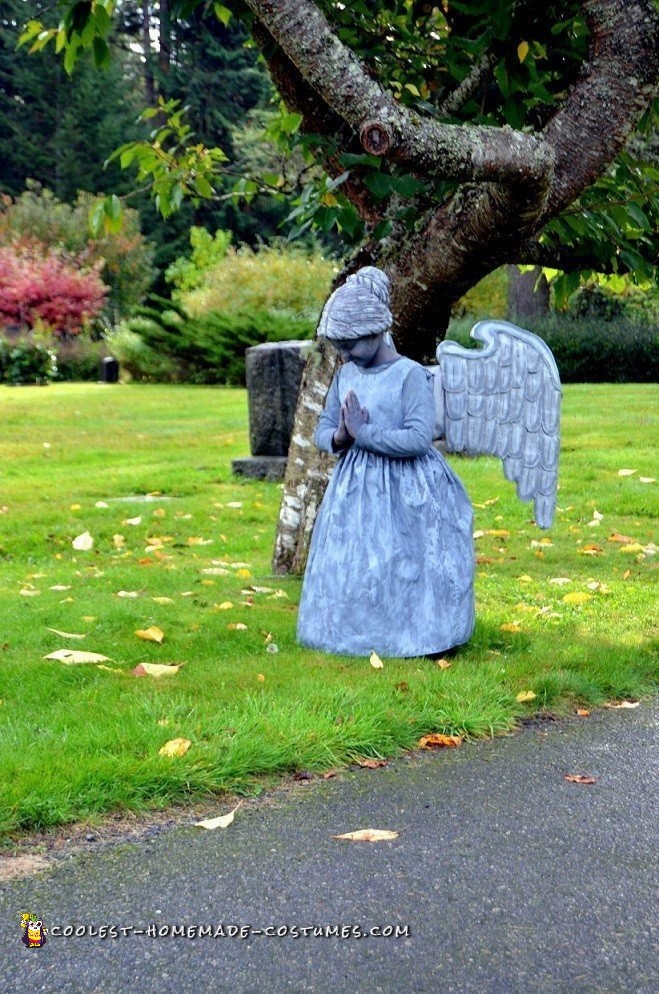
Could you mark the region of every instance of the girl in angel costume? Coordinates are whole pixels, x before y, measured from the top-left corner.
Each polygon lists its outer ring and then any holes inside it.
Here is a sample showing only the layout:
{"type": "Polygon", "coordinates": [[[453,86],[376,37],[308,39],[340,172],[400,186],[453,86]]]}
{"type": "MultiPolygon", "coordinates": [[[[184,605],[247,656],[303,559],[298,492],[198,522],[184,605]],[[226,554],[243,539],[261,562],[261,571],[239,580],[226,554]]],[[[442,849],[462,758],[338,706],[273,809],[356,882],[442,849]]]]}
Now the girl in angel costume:
{"type": "Polygon", "coordinates": [[[314,525],[299,608],[297,635],[300,644],[334,653],[358,656],[414,657],[439,655],[469,640],[474,628],[474,562],[472,505],[464,487],[432,443],[436,417],[432,374],[416,362],[396,352],[390,332],[393,320],[389,307],[389,280],[383,271],[365,266],[328,298],[317,333],[328,338],[346,361],[334,376],[313,438],[317,447],[338,456],[314,525]]]}

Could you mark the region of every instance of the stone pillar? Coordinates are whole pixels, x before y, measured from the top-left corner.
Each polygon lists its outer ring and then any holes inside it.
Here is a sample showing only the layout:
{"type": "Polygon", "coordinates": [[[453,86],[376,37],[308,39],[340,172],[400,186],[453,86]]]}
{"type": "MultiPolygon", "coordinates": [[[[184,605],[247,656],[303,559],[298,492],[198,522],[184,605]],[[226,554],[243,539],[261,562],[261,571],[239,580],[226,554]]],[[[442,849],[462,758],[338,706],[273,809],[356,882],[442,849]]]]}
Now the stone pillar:
{"type": "Polygon", "coordinates": [[[281,481],[284,477],[298,396],[306,357],[304,349],[312,345],[312,340],[295,340],[272,343],[265,343],[246,349],[246,382],[248,394],[249,430],[251,457],[232,460],[232,472],[255,478],[281,481]]]}

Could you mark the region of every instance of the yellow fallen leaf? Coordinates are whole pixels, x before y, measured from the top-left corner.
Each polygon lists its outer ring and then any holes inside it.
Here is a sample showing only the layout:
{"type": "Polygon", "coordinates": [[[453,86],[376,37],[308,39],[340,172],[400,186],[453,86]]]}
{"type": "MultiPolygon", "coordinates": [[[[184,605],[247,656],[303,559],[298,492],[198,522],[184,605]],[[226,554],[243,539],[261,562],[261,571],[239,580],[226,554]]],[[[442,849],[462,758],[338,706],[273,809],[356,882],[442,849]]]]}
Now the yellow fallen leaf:
{"type": "Polygon", "coordinates": [[[98,619],[94,616],[84,616],[83,615],[82,620],[87,623],[93,623],[98,619]]]}
{"type": "Polygon", "coordinates": [[[109,505],[104,501],[100,500],[96,502],[94,506],[99,509],[105,509],[109,508],[109,505]]]}
{"type": "Polygon", "coordinates": [[[623,468],[618,471],[618,476],[623,477],[631,476],[636,473],[636,469],[627,469],[623,468]]]}
{"type": "Polygon", "coordinates": [[[564,603],[568,604],[577,605],[583,604],[592,599],[593,595],[589,593],[576,591],[564,595],[562,599],[564,603]]]}
{"type": "Polygon", "coordinates": [[[537,695],[531,690],[525,690],[527,691],[522,691],[516,695],[516,701],[520,703],[524,703],[535,699],[537,695]]]}
{"type": "Polygon", "coordinates": [[[384,664],[380,658],[374,650],[371,655],[369,660],[371,664],[375,668],[383,668],[384,664]]]}
{"type": "Polygon", "coordinates": [[[578,551],[581,554],[595,556],[603,553],[603,548],[595,544],[590,543],[582,546],[578,551]]]}
{"type": "Polygon", "coordinates": [[[526,583],[533,582],[533,578],[531,576],[527,575],[522,575],[518,577],[518,581],[521,582],[526,583]]]}
{"type": "Polygon", "coordinates": [[[235,813],[241,805],[242,800],[233,810],[226,815],[211,819],[206,819],[197,823],[194,823],[196,827],[201,827],[208,830],[213,830],[219,828],[226,828],[233,822],[235,813]]]}
{"type": "Polygon", "coordinates": [[[445,658],[442,658],[436,661],[437,667],[442,670],[449,668],[452,665],[450,661],[445,658]]]}
{"type": "Polygon", "coordinates": [[[149,675],[154,677],[158,677],[175,674],[180,669],[180,664],[175,665],[171,665],[147,663],[140,663],[130,672],[134,675],[137,676],[149,675]]]}
{"type": "Polygon", "coordinates": [[[621,545],[618,552],[635,554],[643,552],[644,548],[641,544],[637,543],[630,543],[632,544],[621,545]]]}
{"type": "Polygon", "coordinates": [[[608,594],[611,592],[609,588],[606,584],[599,581],[591,580],[586,583],[588,589],[596,591],[602,594],[608,594]]]}
{"type": "Polygon", "coordinates": [[[145,640],[153,641],[159,644],[163,642],[165,636],[162,630],[156,626],[150,626],[148,629],[135,631],[135,635],[145,640]]]}
{"type": "Polygon", "coordinates": [[[139,597],[139,592],[135,591],[128,591],[120,590],[117,594],[118,597],[127,598],[135,598],[139,597]]]}
{"type": "Polygon", "coordinates": [[[212,544],[213,539],[205,539],[201,537],[189,537],[187,540],[187,544],[191,546],[203,546],[207,545],[212,544]]]}
{"type": "Polygon", "coordinates": [[[123,535],[119,534],[115,534],[113,537],[113,543],[115,548],[119,549],[124,548],[125,544],[125,540],[123,535]]]}
{"type": "Polygon", "coordinates": [[[87,530],[85,532],[77,536],[72,542],[73,548],[78,551],[88,551],[92,549],[94,542],[93,538],[87,530]]]}
{"type": "Polygon", "coordinates": [[[249,569],[251,564],[243,562],[233,562],[228,564],[234,569],[238,570],[244,568],[249,569]]]}
{"type": "Polygon", "coordinates": [[[241,568],[236,571],[236,576],[243,578],[249,578],[253,575],[249,569],[241,568]]]}
{"type": "Polygon", "coordinates": [[[353,761],[362,768],[373,769],[383,767],[387,765],[386,760],[382,759],[362,758],[357,758],[353,761]]]}
{"type": "Polygon", "coordinates": [[[70,590],[72,586],[68,585],[57,584],[57,585],[52,586],[48,589],[58,591],[63,591],[70,590]]]}
{"type": "Polygon", "coordinates": [[[42,658],[47,659],[53,659],[61,661],[66,664],[70,665],[105,662],[109,660],[108,656],[92,652],[87,652],[65,649],[60,649],[42,658]]]}
{"type": "Polygon", "coordinates": [[[265,682],[266,678],[264,674],[260,673],[257,676],[257,680],[260,682],[265,682]]]}
{"type": "Polygon", "coordinates": [[[216,606],[218,610],[228,610],[232,608],[234,606],[232,602],[228,601],[224,601],[216,606]]]}
{"type": "Polygon", "coordinates": [[[71,505],[70,506],[69,510],[76,511],[81,509],[81,505],[79,503],[75,503],[71,505]]]}
{"type": "Polygon", "coordinates": [[[52,628],[47,628],[47,630],[65,638],[82,639],[87,636],[84,634],[69,633],[52,628]]]}
{"type": "Polygon", "coordinates": [[[571,579],[564,577],[558,577],[554,578],[550,578],[549,582],[557,585],[563,585],[572,582],[571,579]]]}
{"type": "Polygon", "coordinates": [[[36,596],[40,594],[40,591],[33,588],[22,588],[19,592],[20,595],[25,596],[36,596]]]}
{"type": "Polygon", "coordinates": [[[175,603],[173,599],[166,596],[155,596],[151,599],[155,602],[162,605],[171,604],[175,603]]]}
{"type": "Polygon", "coordinates": [[[591,712],[587,709],[583,708],[577,708],[576,710],[576,714],[581,717],[585,717],[590,716],[591,712]]]}
{"type": "Polygon", "coordinates": [[[604,708],[615,709],[631,709],[636,708],[640,706],[640,702],[634,702],[626,700],[623,700],[619,702],[605,702],[603,705],[604,708]]]}
{"type": "Polygon", "coordinates": [[[98,664],[97,667],[99,669],[114,673],[123,673],[122,669],[108,667],[103,664],[98,664]]]}
{"type": "Polygon", "coordinates": [[[184,756],[187,752],[191,745],[191,741],[187,739],[179,737],[168,741],[164,746],[159,749],[159,755],[163,755],[171,758],[184,756]]]}
{"type": "Polygon", "coordinates": [[[225,505],[228,507],[235,508],[240,508],[243,506],[243,502],[233,501],[229,502],[225,505]]]}
{"type": "Polygon", "coordinates": [[[166,510],[162,508],[157,508],[159,509],[155,509],[152,513],[152,516],[158,518],[164,518],[166,515],[166,510]]]}
{"type": "Polygon", "coordinates": [[[458,735],[448,735],[440,733],[432,733],[421,738],[418,744],[421,749],[441,748],[446,747],[448,748],[461,746],[462,737],[458,735]]]}
{"type": "Polygon", "coordinates": [[[639,477],[639,482],[643,483],[644,484],[649,484],[654,483],[656,482],[656,478],[643,477],[639,477]]]}
{"type": "Polygon", "coordinates": [[[130,519],[125,519],[123,523],[128,525],[137,526],[141,524],[142,520],[142,516],[138,516],[130,519]]]}
{"type": "Polygon", "coordinates": [[[200,570],[203,575],[232,575],[230,570],[220,567],[211,567],[200,570]]]}
{"type": "Polygon", "coordinates": [[[516,633],[521,630],[520,621],[515,620],[509,623],[505,623],[500,626],[500,630],[504,632],[511,632],[516,633]]]}
{"type": "Polygon", "coordinates": [[[364,829],[344,834],[331,836],[335,839],[362,842],[369,842],[388,841],[393,840],[399,837],[399,833],[394,831],[369,829],[364,829]]]}
{"type": "Polygon", "coordinates": [[[496,537],[510,537],[510,531],[505,529],[487,529],[483,534],[496,537]]]}
{"type": "Polygon", "coordinates": [[[613,543],[630,544],[634,543],[634,539],[628,536],[618,533],[614,532],[609,536],[608,541],[613,543]]]}
{"type": "Polygon", "coordinates": [[[247,624],[233,622],[226,625],[227,629],[236,630],[247,630],[247,624]]]}

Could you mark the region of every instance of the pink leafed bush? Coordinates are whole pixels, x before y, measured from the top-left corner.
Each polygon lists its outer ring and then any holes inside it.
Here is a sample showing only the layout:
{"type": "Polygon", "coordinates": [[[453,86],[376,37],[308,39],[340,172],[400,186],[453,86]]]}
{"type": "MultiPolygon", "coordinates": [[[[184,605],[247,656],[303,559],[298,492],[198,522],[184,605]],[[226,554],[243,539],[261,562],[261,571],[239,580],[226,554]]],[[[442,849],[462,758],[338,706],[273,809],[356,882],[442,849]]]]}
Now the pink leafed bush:
{"type": "Polygon", "coordinates": [[[0,248],[0,329],[30,329],[44,326],[60,338],[77,335],[88,321],[98,314],[103,305],[108,289],[102,282],[99,274],[103,261],[82,269],[74,259],[34,241],[25,241],[0,248]]]}

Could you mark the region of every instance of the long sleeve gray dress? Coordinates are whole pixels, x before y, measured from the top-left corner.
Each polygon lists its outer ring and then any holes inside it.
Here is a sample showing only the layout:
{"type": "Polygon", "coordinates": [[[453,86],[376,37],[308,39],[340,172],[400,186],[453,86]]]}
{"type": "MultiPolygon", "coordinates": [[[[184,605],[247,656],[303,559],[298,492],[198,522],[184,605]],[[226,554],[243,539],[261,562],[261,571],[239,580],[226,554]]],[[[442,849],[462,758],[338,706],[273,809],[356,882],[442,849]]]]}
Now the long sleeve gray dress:
{"type": "Polygon", "coordinates": [[[340,368],[331,385],[313,440],[318,447],[333,454],[332,436],[338,427],[341,404],[351,387],[370,416],[350,447],[340,452],[314,525],[298,614],[297,637],[300,644],[339,654],[362,656],[414,657],[448,650],[470,639],[474,624],[473,508],[464,487],[432,443],[436,413],[431,374],[413,360],[403,357],[367,369],[348,362],[340,368]]]}

